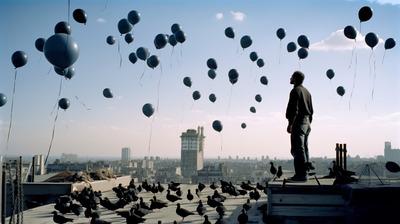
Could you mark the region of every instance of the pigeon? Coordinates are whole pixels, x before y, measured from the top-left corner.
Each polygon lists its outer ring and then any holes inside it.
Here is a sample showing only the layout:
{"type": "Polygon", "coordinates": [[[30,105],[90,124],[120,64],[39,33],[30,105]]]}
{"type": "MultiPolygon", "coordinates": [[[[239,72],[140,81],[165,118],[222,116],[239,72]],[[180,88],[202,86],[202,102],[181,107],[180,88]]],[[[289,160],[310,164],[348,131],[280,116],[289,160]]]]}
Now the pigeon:
{"type": "Polygon", "coordinates": [[[148,205],[149,204],[143,201],[143,197],[141,197],[139,198],[140,202],[139,203],[141,207],[147,209],[151,210],[150,206],[148,205]]]}
{"type": "Polygon", "coordinates": [[[199,182],[198,187],[198,188],[200,192],[204,190],[205,186],[206,187],[203,183],[199,182]]]}
{"type": "Polygon", "coordinates": [[[150,207],[152,209],[160,209],[166,207],[168,207],[168,203],[166,202],[164,202],[160,200],[157,200],[154,196],[153,199],[150,199],[151,202],[150,207]]]}
{"type": "Polygon", "coordinates": [[[191,193],[190,189],[188,189],[187,198],[189,201],[193,200],[194,198],[193,194],[191,193]]]}
{"type": "Polygon", "coordinates": [[[57,198],[56,200],[56,204],[54,205],[54,209],[58,210],[60,213],[65,214],[70,212],[70,208],[67,204],[62,202],[60,198],[57,198]]]}
{"type": "Polygon", "coordinates": [[[221,205],[218,205],[216,208],[217,213],[221,216],[224,216],[227,210],[225,206],[221,205]]]}
{"type": "Polygon", "coordinates": [[[177,203],[176,213],[180,216],[182,217],[182,222],[184,219],[184,218],[190,215],[194,215],[195,213],[188,211],[187,209],[181,208],[180,203],[177,203]]]}
{"type": "Polygon", "coordinates": [[[208,215],[204,215],[205,220],[204,220],[203,224],[211,224],[211,223],[208,218],[208,215]]]}
{"type": "Polygon", "coordinates": [[[222,218],[224,217],[220,215],[219,216],[219,217],[215,223],[216,224],[228,224],[228,222],[222,218]]]}
{"type": "Polygon", "coordinates": [[[181,197],[183,193],[181,189],[178,187],[176,193],[178,197],[181,197]]]}
{"type": "Polygon", "coordinates": [[[202,216],[207,212],[207,208],[203,206],[202,202],[203,201],[199,200],[199,203],[196,209],[197,213],[201,216],[202,216]]]}
{"type": "Polygon", "coordinates": [[[178,200],[182,200],[182,198],[178,197],[180,196],[170,194],[170,190],[168,188],[167,192],[167,196],[166,194],[167,201],[168,200],[173,203],[178,200]]]}
{"type": "Polygon", "coordinates": [[[256,200],[256,203],[260,198],[261,196],[257,190],[258,189],[253,189],[255,190],[249,193],[250,199],[252,199],[256,200]]]}
{"type": "Polygon", "coordinates": [[[162,193],[165,189],[160,183],[159,181],[157,187],[159,192],[162,193]]]}
{"type": "Polygon", "coordinates": [[[265,190],[264,189],[264,186],[260,185],[262,184],[257,183],[256,186],[257,189],[261,191],[265,190]]]}
{"type": "Polygon", "coordinates": [[[70,206],[69,206],[72,213],[73,213],[77,216],[81,216],[79,215],[84,212],[83,207],[81,205],[77,204],[74,204],[71,200],[70,202],[70,206]]]}
{"type": "Polygon", "coordinates": [[[112,223],[101,219],[97,217],[93,217],[90,221],[90,224],[110,224],[112,223]]]}
{"type": "Polygon", "coordinates": [[[216,184],[214,183],[216,182],[212,182],[212,184],[210,186],[211,189],[216,190],[219,186],[216,184]]]}
{"type": "Polygon", "coordinates": [[[221,202],[211,198],[211,196],[207,196],[208,200],[207,199],[207,203],[210,207],[215,208],[220,205],[222,205],[222,204],[221,202]]]}
{"type": "Polygon", "coordinates": [[[270,162],[271,166],[270,169],[270,173],[274,175],[275,176],[277,172],[277,170],[273,163],[274,162],[270,162]]]}
{"type": "Polygon", "coordinates": [[[243,210],[244,208],[247,212],[252,206],[250,202],[250,199],[247,199],[247,202],[243,204],[243,210]]]}
{"type": "Polygon", "coordinates": [[[248,221],[248,215],[246,214],[246,210],[244,209],[242,209],[242,213],[238,216],[237,221],[238,219],[239,224],[246,224],[248,221]]]}
{"type": "Polygon", "coordinates": [[[59,215],[58,215],[56,211],[54,211],[52,212],[53,216],[53,221],[56,223],[63,224],[69,222],[73,222],[73,219],[64,217],[65,216],[59,215]]]}
{"type": "Polygon", "coordinates": [[[278,170],[276,174],[277,178],[279,178],[283,175],[282,166],[278,166],[278,170]]]}

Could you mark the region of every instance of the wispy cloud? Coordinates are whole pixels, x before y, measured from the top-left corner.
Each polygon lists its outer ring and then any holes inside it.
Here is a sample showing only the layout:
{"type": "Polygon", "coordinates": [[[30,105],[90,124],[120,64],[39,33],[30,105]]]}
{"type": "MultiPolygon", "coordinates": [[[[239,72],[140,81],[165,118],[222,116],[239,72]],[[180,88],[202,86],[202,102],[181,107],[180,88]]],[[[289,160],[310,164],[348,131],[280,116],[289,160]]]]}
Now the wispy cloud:
{"type": "Polygon", "coordinates": [[[241,21],[243,21],[246,15],[244,13],[240,12],[235,12],[231,11],[231,15],[232,15],[234,20],[241,21]]]}
{"type": "Polygon", "coordinates": [[[400,5],[400,0],[369,0],[369,2],[373,3],[384,4],[399,5],[400,5]]]}
{"type": "Polygon", "coordinates": [[[105,23],[106,21],[106,20],[102,18],[98,18],[97,21],[99,23],[105,23]]]}
{"type": "MultiPolygon", "coordinates": [[[[328,37],[323,40],[320,41],[315,43],[310,46],[310,49],[320,51],[344,51],[353,50],[355,42],[344,35],[344,30],[342,29],[334,32],[328,37]]],[[[366,44],[364,40],[365,38],[362,34],[357,31],[356,46],[357,49],[370,49],[370,47],[366,44]]],[[[385,42],[383,40],[379,38],[379,43],[377,44],[381,44],[385,42]]]]}
{"type": "Polygon", "coordinates": [[[223,13],[218,13],[214,16],[216,16],[216,19],[221,20],[223,17],[223,13]]]}

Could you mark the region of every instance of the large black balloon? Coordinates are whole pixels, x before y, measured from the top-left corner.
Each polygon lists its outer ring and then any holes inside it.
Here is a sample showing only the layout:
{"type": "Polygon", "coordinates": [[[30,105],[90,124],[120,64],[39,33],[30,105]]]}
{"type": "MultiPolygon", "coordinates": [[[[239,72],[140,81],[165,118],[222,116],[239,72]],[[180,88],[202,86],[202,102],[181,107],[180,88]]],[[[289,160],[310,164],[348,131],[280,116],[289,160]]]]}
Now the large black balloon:
{"type": "Polygon", "coordinates": [[[157,49],[161,49],[165,47],[168,42],[168,37],[164,34],[160,34],[156,35],[156,36],[154,40],[154,44],[156,48],[157,49]]]}
{"type": "Polygon", "coordinates": [[[38,51],[43,52],[44,45],[46,40],[45,38],[38,38],[35,42],[35,46],[38,51]]]}
{"type": "Polygon", "coordinates": [[[222,121],[216,120],[212,123],[212,125],[213,129],[218,132],[221,132],[223,128],[223,126],[221,122],[222,121]]]}
{"type": "Polygon", "coordinates": [[[70,66],[75,63],[79,56],[79,48],[72,36],[62,33],[57,33],[48,38],[45,43],[44,48],[44,54],[47,60],[53,65],[59,68],[64,69],[70,66]]]}
{"type": "Polygon", "coordinates": [[[396,43],[395,39],[391,38],[388,38],[385,42],[384,46],[385,50],[392,49],[394,46],[395,48],[396,43]]]}
{"type": "Polygon", "coordinates": [[[215,94],[210,94],[209,96],[209,100],[214,103],[216,100],[217,99],[215,94]]]}
{"type": "Polygon", "coordinates": [[[112,89],[106,88],[103,90],[103,96],[107,98],[113,98],[113,94],[111,90],[112,89]]]}
{"type": "Polygon", "coordinates": [[[7,102],[7,98],[5,94],[1,93],[0,94],[0,107],[4,106],[7,102]]]}
{"type": "Polygon", "coordinates": [[[209,58],[206,63],[209,69],[213,69],[216,70],[217,68],[217,63],[215,59],[213,58],[209,58]]]}
{"type": "Polygon", "coordinates": [[[300,35],[297,40],[298,45],[304,48],[309,48],[309,41],[308,37],[304,35],[300,35]]]}
{"type": "Polygon", "coordinates": [[[142,110],[143,114],[148,117],[152,116],[154,113],[154,109],[155,109],[153,105],[149,103],[145,103],[147,104],[143,105],[142,110]]]}
{"type": "Polygon", "coordinates": [[[127,33],[126,35],[125,33],[125,38],[124,38],[127,44],[128,43],[129,44],[133,42],[134,41],[134,37],[133,34],[129,33],[127,33]]]}
{"type": "Polygon", "coordinates": [[[268,80],[266,76],[262,76],[260,79],[260,82],[264,85],[268,85],[268,80]]]}
{"type": "Polygon", "coordinates": [[[192,85],[192,81],[190,77],[184,77],[183,81],[184,85],[190,88],[192,85]]]}
{"type": "Polygon", "coordinates": [[[159,65],[160,61],[159,57],[157,55],[154,55],[150,56],[147,60],[147,64],[150,68],[154,68],[153,69],[159,65]]]}
{"type": "Polygon", "coordinates": [[[225,32],[226,37],[233,39],[234,39],[235,35],[235,32],[233,28],[231,27],[227,27],[224,32],[225,32]]]}
{"type": "Polygon", "coordinates": [[[292,42],[289,42],[287,45],[287,50],[289,53],[292,52],[296,51],[297,47],[296,43],[292,42]]]}
{"type": "Polygon", "coordinates": [[[136,54],[138,58],[144,61],[147,60],[147,59],[150,55],[150,50],[149,52],[148,48],[142,47],[140,47],[136,50],[136,54]]]}
{"type": "Polygon", "coordinates": [[[71,28],[69,23],[64,21],[60,21],[62,22],[57,23],[54,29],[54,33],[62,33],[70,35],[71,33],[71,28]]]}
{"type": "Polygon", "coordinates": [[[73,18],[74,18],[76,22],[86,24],[87,20],[87,13],[82,9],[78,9],[74,10],[73,14],[73,18]]]}
{"type": "Polygon", "coordinates": [[[11,58],[11,60],[15,68],[21,67],[25,65],[28,61],[28,57],[26,53],[23,51],[17,51],[15,52],[14,52],[11,58]]]}
{"type": "Polygon", "coordinates": [[[332,69],[328,69],[326,73],[327,77],[330,79],[332,79],[333,78],[335,74],[333,70],[332,69]]]}
{"type": "Polygon", "coordinates": [[[233,84],[235,84],[238,80],[239,73],[238,72],[236,69],[231,69],[228,74],[229,80],[233,86],[233,84]]]}
{"type": "Polygon", "coordinates": [[[137,24],[140,20],[140,13],[138,12],[139,11],[133,10],[129,12],[127,17],[130,24],[131,23],[133,25],[137,24]]]}
{"type": "Polygon", "coordinates": [[[298,55],[299,59],[305,59],[308,55],[308,51],[307,49],[302,47],[302,49],[301,47],[298,51],[298,55]]]}
{"type": "Polygon", "coordinates": [[[257,52],[253,52],[255,51],[251,52],[249,56],[252,62],[256,61],[258,59],[258,55],[257,52]]]}
{"type": "Polygon", "coordinates": [[[169,34],[168,40],[169,44],[174,47],[177,43],[178,43],[174,34],[170,35],[169,34]]]}
{"type": "Polygon", "coordinates": [[[252,44],[252,38],[250,36],[246,35],[242,37],[240,41],[241,47],[244,49],[250,47],[252,44]]]}
{"type": "Polygon", "coordinates": [[[208,74],[209,78],[214,79],[215,79],[216,75],[217,75],[216,70],[212,69],[209,69],[208,74]]]}
{"type": "Polygon", "coordinates": [[[354,27],[352,26],[346,26],[344,29],[344,34],[347,38],[351,39],[355,39],[357,35],[357,33],[354,27]]]}
{"type": "Polygon", "coordinates": [[[365,6],[361,8],[358,13],[358,16],[360,20],[360,22],[364,22],[369,20],[372,17],[373,13],[372,9],[370,7],[366,6],[365,6]]]}
{"type": "Polygon", "coordinates": [[[186,35],[184,31],[180,30],[175,33],[175,37],[177,41],[177,42],[181,43],[185,42],[186,39],[186,35]]]}
{"type": "Polygon", "coordinates": [[[67,98],[63,98],[61,99],[60,99],[58,103],[59,107],[65,110],[69,108],[70,104],[70,102],[67,98]]]}
{"type": "Polygon", "coordinates": [[[279,28],[276,32],[277,37],[281,40],[286,36],[286,32],[283,28],[279,28]]]}
{"type": "Polygon", "coordinates": [[[175,23],[171,26],[171,32],[174,34],[179,31],[183,29],[182,28],[179,24],[175,23]]]}
{"type": "Polygon", "coordinates": [[[106,38],[106,42],[110,45],[111,45],[115,44],[116,40],[115,37],[110,35],[111,36],[109,36],[106,38]]]}
{"type": "Polygon", "coordinates": [[[379,40],[378,36],[374,33],[371,32],[369,33],[365,36],[365,41],[367,45],[373,49],[377,44],[378,44],[379,40]]]}
{"type": "Polygon", "coordinates": [[[138,58],[135,52],[133,52],[129,54],[129,59],[132,64],[135,64],[137,62],[138,58]]]}
{"type": "Polygon", "coordinates": [[[192,93],[192,97],[195,101],[196,100],[200,99],[201,95],[199,91],[195,91],[192,93]]]}
{"type": "Polygon", "coordinates": [[[119,21],[117,26],[119,31],[121,35],[124,34],[131,32],[133,28],[133,25],[127,20],[129,19],[124,18],[119,21]]]}

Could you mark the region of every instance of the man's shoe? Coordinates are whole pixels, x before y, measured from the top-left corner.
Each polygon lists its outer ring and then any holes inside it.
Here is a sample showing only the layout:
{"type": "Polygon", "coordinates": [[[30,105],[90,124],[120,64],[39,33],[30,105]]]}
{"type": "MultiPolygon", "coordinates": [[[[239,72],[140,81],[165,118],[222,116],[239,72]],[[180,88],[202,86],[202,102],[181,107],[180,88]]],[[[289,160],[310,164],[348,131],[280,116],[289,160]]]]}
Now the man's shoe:
{"type": "Polygon", "coordinates": [[[308,171],[311,170],[315,170],[316,166],[315,162],[313,161],[311,162],[306,162],[305,164],[306,168],[308,171]]]}

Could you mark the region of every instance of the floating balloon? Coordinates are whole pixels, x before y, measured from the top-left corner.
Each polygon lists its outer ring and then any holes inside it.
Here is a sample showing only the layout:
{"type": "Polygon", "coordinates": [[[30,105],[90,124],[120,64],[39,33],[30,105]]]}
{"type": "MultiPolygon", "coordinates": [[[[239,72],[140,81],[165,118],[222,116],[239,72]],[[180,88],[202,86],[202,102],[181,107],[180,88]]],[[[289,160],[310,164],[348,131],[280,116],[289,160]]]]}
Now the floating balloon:
{"type": "Polygon", "coordinates": [[[65,110],[69,108],[70,104],[70,102],[67,98],[63,98],[61,99],[60,99],[58,103],[59,107],[65,110]]]}
{"type": "Polygon", "coordinates": [[[71,33],[71,28],[69,23],[64,21],[60,21],[62,22],[57,23],[54,29],[54,33],[56,34],[58,33],[62,33],[70,35],[71,33]]]}
{"type": "Polygon", "coordinates": [[[1,93],[0,94],[0,107],[4,106],[7,102],[7,98],[5,94],[1,93]]]}
{"type": "Polygon", "coordinates": [[[115,44],[116,40],[114,36],[108,36],[106,40],[106,42],[110,45],[111,45],[115,44]]]}
{"type": "Polygon", "coordinates": [[[258,59],[258,55],[257,52],[253,52],[255,51],[251,52],[249,56],[251,61],[253,62],[257,60],[258,59]]]}
{"type": "Polygon", "coordinates": [[[21,67],[25,65],[28,61],[28,57],[26,53],[23,51],[17,51],[15,52],[14,52],[11,58],[11,60],[15,68],[21,67]]]}
{"type": "Polygon", "coordinates": [[[182,28],[179,24],[175,23],[171,26],[171,32],[174,34],[181,30],[182,30],[182,28]]]}
{"type": "Polygon", "coordinates": [[[264,66],[265,64],[264,60],[261,58],[259,58],[256,63],[258,64],[256,65],[260,68],[264,66]]]}
{"type": "Polygon", "coordinates": [[[357,32],[353,26],[346,26],[344,29],[344,34],[347,38],[352,39],[356,39],[357,33],[357,32]]]}
{"type": "Polygon", "coordinates": [[[242,123],[241,125],[242,129],[245,129],[247,127],[246,123],[242,123]]]}
{"type": "Polygon", "coordinates": [[[259,94],[258,93],[255,97],[255,99],[257,102],[261,102],[262,100],[262,96],[259,94]]]}
{"type": "Polygon", "coordinates": [[[277,37],[281,40],[286,36],[286,32],[283,28],[279,28],[276,32],[277,37]]]}
{"type": "Polygon", "coordinates": [[[333,78],[335,74],[333,70],[332,69],[328,69],[326,73],[327,77],[330,79],[332,79],[333,78]]]}
{"type": "Polygon", "coordinates": [[[396,43],[395,39],[391,38],[388,38],[385,42],[384,46],[385,50],[392,49],[394,46],[395,48],[396,43]]]}
{"type": "Polygon", "coordinates": [[[216,120],[212,123],[212,125],[213,129],[218,132],[221,132],[223,128],[223,126],[221,122],[222,121],[216,120]]]}
{"type": "Polygon", "coordinates": [[[192,93],[192,97],[195,101],[196,100],[200,99],[201,95],[199,91],[195,91],[192,93]]]}
{"type": "Polygon", "coordinates": [[[302,47],[302,49],[301,47],[298,51],[298,55],[299,59],[305,59],[308,55],[308,51],[307,49],[302,47]]]}
{"type": "Polygon", "coordinates": [[[153,69],[159,65],[160,61],[159,57],[157,55],[154,55],[150,56],[147,60],[147,64],[150,68],[154,68],[153,69]]]}
{"type": "Polygon", "coordinates": [[[213,104],[216,100],[217,99],[215,94],[210,94],[209,97],[209,99],[213,104]]]}
{"type": "Polygon", "coordinates": [[[252,113],[256,113],[256,110],[254,106],[252,106],[251,108],[250,106],[250,110],[252,113]]]}
{"type": "Polygon", "coordinates": [[[375,33],[371,32],[369,33],[365,36],[365,41],[368,46],[372,49],[378,44],[379,40],[378,36],[375,33]]]}
{"type": "Polygon", "coordinates": [[[157,49],[161,49],[165,47],[168,42],[168,37],[164,34],[160,34],[156,35],[156,36],[154,40],[154,44],[156,48],[157,49]]]}
{"type": "Polygon", "coordinates": [[[287,50],[289,53],[292,52],[296,51],[297,47],[296,43],[292,42],[289,42],[287,46],[287,50]]]}
{"type": "Polygon", "coordinates": [[[86,26],[87,18],[87,13],[82,9],[77,9],[75,10],[74,10],[73,14],[73,18],[74,18],[76,22],[85,24],[86,26]]]}
{"type": "Polygon", "coordinates": [[[72,37],[66,34],[62,33],[52,35],[45,43],[44,48],[44,54],[48,61],[53,65],[61,69],[65,69],[75,63],[79,56],[79,49],[78,45],[72,37]]]}
{"type": "Polygon", "coordinates": [[[107,98],[113,98],[113,94],[111,90],[112,89],[106,88],[103,90],[103,96],[107,98]]]}
{"type": "Polygon", "coordinates": [[[68,70],[68,68],[62,69],[55,66],[54,67],[54,71],[58,74],[62,76],[65,76],[68,70]]]}
{"type": "Polygon", "coordinates": [[[43,52],[44,45],[46,40],[45,38],[38,38],[35,42],[35,46],[38,51],[43,52]]]}
{"type": "Polygon", "coordinates": [[[336,88],[338,89],[336,90],[339,95],[342,96],[345,94],[345,90],[344,87],[340,86],[336,88]]]}
{"type": "Polygon", "coordinates": [[[184,31],[180,30],[175,33],[175,37],[177,41],[177,42],[181,43],[185,42],[186,39],[186,35],[184,31]]]}
{"type": "Polygon", "coordinates": [[[135,10],[133,10],[129,12],[127,17],[130,24],[134,25],[138,23],[140,20],[140,13],[137,11],[135,10]]]}
{"type": "Polygon", "coordinates": [[[131,32],[133,28],[133,25],[127,20],[129,19],[124,18],[119,21],[117,26],[119,31],[121,35],[124,34],[131,32]]]}
{"type": "Polygon", "coordinates": [[[177,43],[178,43],[174,34],[173,34],[169,36],[168,39],[169,44],[174,47],[177,43]]]}
{"type": "Polygon", "coordinates": [[[190,88],[192,85],[192,81],[190,77],[185,77],[183,80],[184,85],[190,88]]]}
{"type": "Polygon", "coordinates": [[[365,6],[361,8],[358,13],[358,16],[360,20],[360,22],[364,22],[369,20],[372,17],[373,13],[372,9],[370,7],[366,6],[365,6]]]}
{"type": "Polygon", "coordinates": [[[135,52],[133,52],[129,54],[129,59],[132,64],[135,64],[137,62],[138,58],[135,52]]]}
{"type": "Polygon", "coordinates": [[[217,68],[217,63],[215,59],[213,58],[209,58],[207,61],[207,65],[209,69],[213,69],[216,70],[217,68]]]}
{"type": "Polygon", "coordinates": [[[153,105],[149,103],[147,103],[143,105],[142,110],[143,114],[148,117],[152,116],[154,113],[154,109],[155,109],[153,105]]]}
{"type": "Polygon", "coordinates": [[[230,81],[232,85],[236,83],[238,81],[238,77],[239,75],[237,70],[235,69],[231,69],[228,74],[229,80],[230,81]]]}
{"type": "Polygon", "coordinates": [[[233,28],[232,27],[228,27],[225,29],[225,33],[226,37],[233,39],[234,39],[235,35],[235,32],[233,28]]]}
{"type": "Polygon", "coordinates": [[[242,37],[240,41],[241,47],[244,49],[250,47],[252,44],[252,38],[250,36],[246,35],[242,37]]]}
{"type": "Polygon", "coordinates": [[[212,69],[209,69],[208,74],[208,75],[212,80],[215,79],[216,75],[217,75],[216,70],[212,69]]]}
{"type": "Polygon", "coordinates": [[[129,33],[125,34],[125,39],[126,43],[130,44],[131,43],[134,41],[134,37],[133,34],[129,33]]]}
{"type": "Polygon", "coordinates": [[[144,61],[148,59],[147,58],[150,56],[150,52],[148,48],[143,47],[139,47],[136,51],[136,54],[138,58],[144,61]]]}
{"type": "Polygon", "coordinates": [[[264,85],[268,85],[268,80],[266,76],[262,76],[260,79],[260,82],[264,85]]]}
{"type": "Polygon", "coordinates": [[[65,77],[66,79],[70,79],[75,75],[75,71],[76,72],[74,67],[72,66],[71,66],[67,68],[67,72],[65,73],[65,77]]]}
{"type": "Polygon", "coordinates": [[[309,41],[308,37],[304,35],[300,35],[297,40],[298,45],[304,48],[309,48],[309,41]]]}

